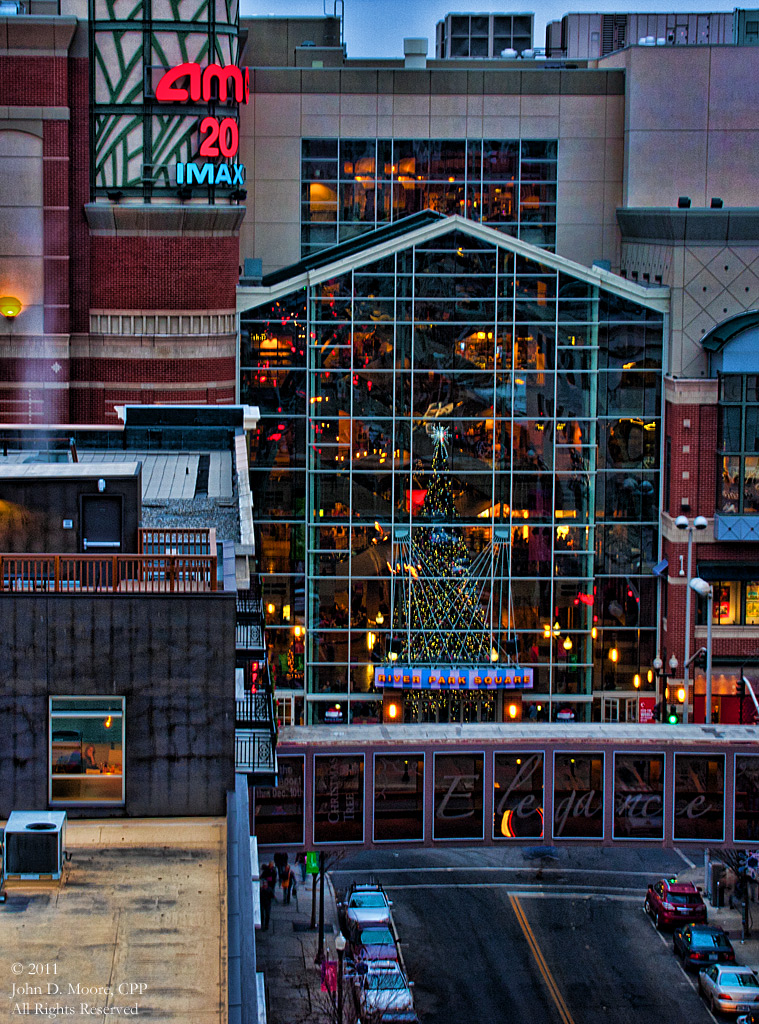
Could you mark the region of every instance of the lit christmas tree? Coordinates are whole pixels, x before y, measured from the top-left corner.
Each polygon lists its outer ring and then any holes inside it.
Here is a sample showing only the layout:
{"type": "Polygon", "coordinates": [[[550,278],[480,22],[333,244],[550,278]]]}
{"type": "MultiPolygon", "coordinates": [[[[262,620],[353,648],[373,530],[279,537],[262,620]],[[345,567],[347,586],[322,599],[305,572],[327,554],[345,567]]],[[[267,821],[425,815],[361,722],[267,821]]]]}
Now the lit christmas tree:
{"type": "Polygon", "coordinates": [[[429,525],[413,526],[410,542],[401,543],[400,561],[395,564],[394,575],[399,582],[394,611],[394,631],[401,645],[397,659],[403,664],[490,664],[498,645],[480,600],[486,581],[471,560],[460,530],[450,526],[458,516],[454,504],[451,482],[446,473],[448,430],[437,424],[432,433],[434,448],[431,477],[418,518],[429,525]]]}

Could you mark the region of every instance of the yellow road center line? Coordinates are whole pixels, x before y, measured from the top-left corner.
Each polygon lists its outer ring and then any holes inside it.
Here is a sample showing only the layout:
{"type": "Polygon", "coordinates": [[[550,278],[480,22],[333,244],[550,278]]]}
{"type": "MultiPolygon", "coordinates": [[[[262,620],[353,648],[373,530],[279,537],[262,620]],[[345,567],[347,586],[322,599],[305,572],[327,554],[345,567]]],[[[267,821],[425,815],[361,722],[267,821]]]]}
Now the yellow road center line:
{"type": "Polygon", "coordinates": [[[561,1016],[563,1024],[576,1024],[550,971],[530,925],[527,919],[518,897],[509,894],[509,900],[518,922],[531,950],[551,996],[561,1016]]]}

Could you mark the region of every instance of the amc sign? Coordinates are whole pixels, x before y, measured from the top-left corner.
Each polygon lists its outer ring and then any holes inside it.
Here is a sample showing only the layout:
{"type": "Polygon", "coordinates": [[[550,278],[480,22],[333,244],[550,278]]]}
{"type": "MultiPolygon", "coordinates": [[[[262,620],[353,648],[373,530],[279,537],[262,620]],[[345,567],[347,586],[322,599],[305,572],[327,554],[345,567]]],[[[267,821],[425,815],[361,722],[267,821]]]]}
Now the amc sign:
{"type": "MultiPolygon", "coordinates": [[[[224,66],[212,64],[203,69],[196,63],[183,63],[169,70],[162,76],[155,89],[155,100],[162,103],[208,103],[217,98],[221,103],[233,98],[236,103],[249,103],[249,72],[232,65],[224,66]]],[[[201,142],[198,155],[209,158],[234,158],[239,150],[239,126],[234,118],[228,117],[221,119],[207,115],[199,123],[201,142]]],[[[245,179],[245,167],[239,164],[228,165],[209,162],[201,164],[193,163],[177,163],[175,170],[177,185],[203,184],[241,186],[245,179]]]]}

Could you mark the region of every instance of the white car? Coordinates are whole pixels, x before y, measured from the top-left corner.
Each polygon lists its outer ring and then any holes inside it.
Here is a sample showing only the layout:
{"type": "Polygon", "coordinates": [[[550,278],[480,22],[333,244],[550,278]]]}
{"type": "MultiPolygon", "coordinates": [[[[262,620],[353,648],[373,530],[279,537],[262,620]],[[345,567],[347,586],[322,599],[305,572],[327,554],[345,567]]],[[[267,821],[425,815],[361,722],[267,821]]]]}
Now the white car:
{"type": "Polygon", "coordinates": [[[385,1020],[413,1018],[413,1000],[409,983],[397,961],[392,960],[367,961],[359,967],[355,980],[355,990],[358,1013],[361,1020],[385,1020]]]}
{"type": "Polygon", "coordinates": [[[715,964],[700,972],[698,984],[699,992],[705,997],[713,1012],[734,1013],[746,1013],[759,1008],[759,981],[751,968],[729,964],[715,964]]]}
{"type": "Polygon", "coordinates": [[[391,911],[392,902],[388,899],[384,891],[380,886],[372,885],[360,886],[355,886],[348,892],[345,902],[341,906],[344,915],[347,928],[353,931],[375,926],[380,927],[391,927],[392,916],[391,911]]]}

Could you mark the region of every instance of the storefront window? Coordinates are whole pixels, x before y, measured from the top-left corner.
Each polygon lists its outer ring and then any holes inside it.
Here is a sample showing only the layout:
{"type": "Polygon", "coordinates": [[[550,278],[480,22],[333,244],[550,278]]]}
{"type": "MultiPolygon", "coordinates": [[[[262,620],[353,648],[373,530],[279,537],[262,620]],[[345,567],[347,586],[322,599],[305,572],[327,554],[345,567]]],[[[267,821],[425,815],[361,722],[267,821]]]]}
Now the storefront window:
{"type": "Polygon", "coordinates": [[[424,839],[424,755],[409,753],[396,755],[375,755],[374,771],[374,841],[418,841],[424,839]]]}
{"type": "Polygon", "coordinates": [[[433,839],[482,839],[484,835],[483,800],[483,774],[484,758],[482,754],[436,754],[434,756],[434,812],[433,839]]]}
{"type": "Polygon", "coordinates": [[[664,777],[664,755],[618,754],[614,757],[614,806],[613,839],[663,839],[664,777]]]}
{"type": "Polygon", "coordinates": [[[724,805],[725,755],[716,756],[675,754],[675,813],[673,839],[678,840],[711,841],[722,841],[724,837],[724,805]]]}
{"type": "Polygon", "coordinates": [[[277,758],[278,768],[278,785],[274,787],[255,786],[255,833],[260,845],[304,845],[304,756],[281,756],[277,758]]]}
{"type": "Polygon", "coordinates": [[[542,752],[523,753],[494,753],[494,806],[493,839],[538,839],[543,837],[544,757],[542,752]]]}
{"type": "Polygon", "coordinates": [[[737,755],[735,765],[734,839],[738,841],[756,843],[759,839],[759,755],[737,755]]]}
{"type": "Polygon", "coordinates": [[[603,753],[589,754],[579,753],[556,754],[554,764],[554,810],[553,835],[557,838],[576,838],[580,839],[603,838],[604,774],[604,757],[603,753]]]}
{"type": "Polygon", "coordinates": [[[340,843],[362,843],[364,835],[364,755],[314,755],[314,842],[319,844],[340,843]]]}
{"type": "Polygon", "coordinates": [[[50,697],[50,764],[49,799],[51,804],[123,804],[125,800],[123,761],[124,741],[124,698],[88,697],[50,697]]]}

